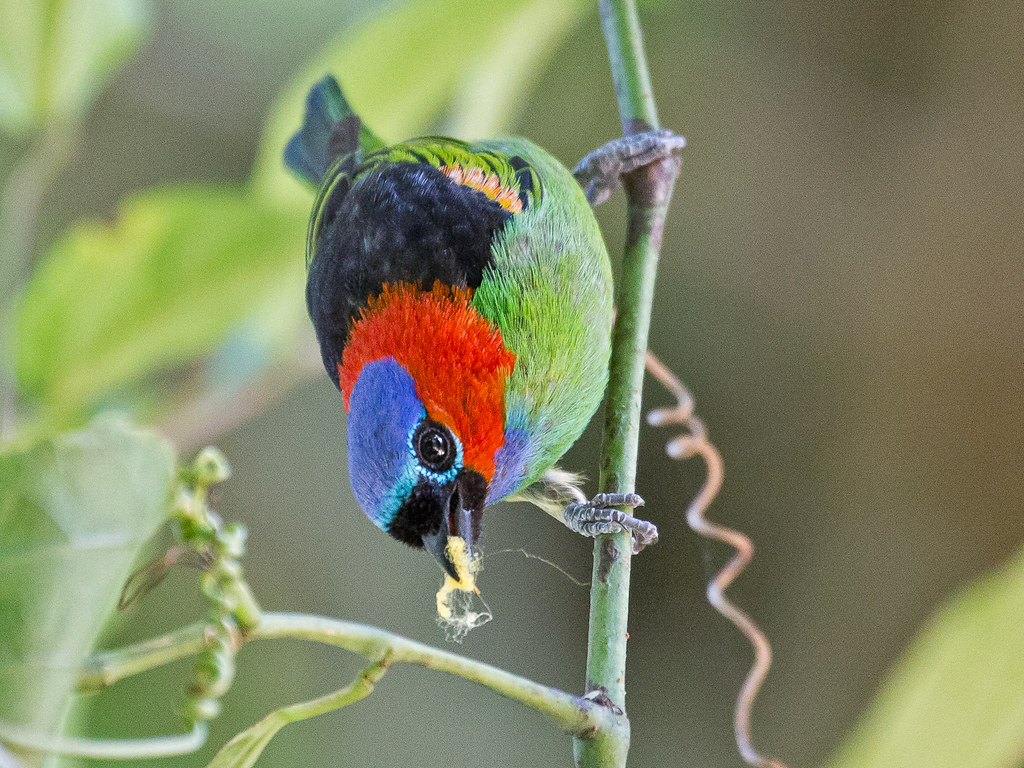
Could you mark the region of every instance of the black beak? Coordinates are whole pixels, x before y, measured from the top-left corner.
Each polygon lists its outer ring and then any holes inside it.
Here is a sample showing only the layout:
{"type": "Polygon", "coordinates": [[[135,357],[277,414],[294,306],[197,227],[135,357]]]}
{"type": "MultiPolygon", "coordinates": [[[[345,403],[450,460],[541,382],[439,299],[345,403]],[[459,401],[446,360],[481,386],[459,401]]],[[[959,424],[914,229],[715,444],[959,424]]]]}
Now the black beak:
{"type": "Polygon", "coordinates": [[[423,543],[426,550],[433,554],[447,574],[457,581],[460,581],[458,570],[448,555],[447,548],[448,538],[453,535],[466,541],[467,554],[471,562],[480,534],[480,524],[487,494],[487,483],[483,476],[473,470],[463,470],[450,485],[444,489],[445,496],[442,506],[443,513],[440,527],[435,533],[423,535],[423,543]]]}

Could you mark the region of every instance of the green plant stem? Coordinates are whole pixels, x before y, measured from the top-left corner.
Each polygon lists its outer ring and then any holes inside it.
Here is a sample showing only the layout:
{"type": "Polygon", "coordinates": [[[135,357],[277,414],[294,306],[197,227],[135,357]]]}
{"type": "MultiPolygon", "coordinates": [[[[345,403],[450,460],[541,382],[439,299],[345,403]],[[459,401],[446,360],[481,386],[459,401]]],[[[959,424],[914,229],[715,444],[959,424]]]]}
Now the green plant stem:
{"type": "Polygon", "coordinates": [[[97,759],[145,759],[190,754],[201,748],[206,741],[208,733],[206,723],[197,723],[190,732],[185,734],[134,739],[107,739],[85,738],[40,734],[6,722],[0,722],[0,738],[11,745],[37,752],[64,754],[97,759]]]}
{"type": "Polygon", "coordinates": [[[383,662],[372,665],[363,670],[352,683],[339,690],[313,700],[285,707],[275,713],[286,722],[294,722],[330,712],[356,702],[368,696],[374,689],[376,683],[383,677],[390,665],[390,658],[383,662]]]}
{"type": "Polygon", "coordinates": [[[657,114],[643,42],[643,38],[634,0],[599,0],[602,30],[607,46],[620,117],[624,136],[643,132],[659,127],[657,114]]]}
{"type": "Polygon", "coordinates": [[[97,653],[87,659],[78,682],[79,693],[96,693],[122,679],[198,654],[206,646],[205,624],[193,624],[163,636],[120,649],[97,653]]]}
{"type": "MultiPolygon", "coordinates": [[[[303,639],[337,647],[359,654],[378,664],[385,657],[390,665],[402,662],[421,665],[468,679],[532,708],[545,715],[564,731],[579,739],[587,739],[597,732],[622,728],[622,718],[600,704],[532,681],[484,663],[441,650],[371,626],[313,615],[268,612],[263,614],[259,624],[243,638],[244,642],[267,639],[303,639]]],[[[198,653],[205,647],[207,627],[203,624],[195,624],[159,638],[124,648],[95,654],[86,663],[79,681],[79,691],[95,692],[122,679],[198,653]]]]}
{"type": "MultiPolygon", "coordinates": [[[[623,178],[628,204],[627,238],[617,298],[618,312],[614,332],[600,478],[601,492],[625,493],[634,492],[641,409],[641,395],[655,281],[665,219],[679,163],[670,159],[639,169],[623,178]]],[[[625,669],[631,552],[630,533],[622,532],[598,537],[595,543],[591,596],[586,683],[587,693],[610,705],[614,711],[625,711],[625,669]]],[[[600,0],[600,10],[624,136],[659,127],[643,46],[641,29],[633,0],[600,0]]],[[[580,768],[608,768],[625,766],[629,745],[628,719],[625,727],[597,733],[593,739],[575,739],[573,751],[580,768]]]]}

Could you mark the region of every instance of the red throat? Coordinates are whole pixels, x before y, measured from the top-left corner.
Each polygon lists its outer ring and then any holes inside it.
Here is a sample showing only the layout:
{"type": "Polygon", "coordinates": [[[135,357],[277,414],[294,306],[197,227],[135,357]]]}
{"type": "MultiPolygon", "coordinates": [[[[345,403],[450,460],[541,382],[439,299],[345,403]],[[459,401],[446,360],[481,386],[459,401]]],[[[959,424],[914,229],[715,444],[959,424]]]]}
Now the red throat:
{"type": "Polygon", "coordinates": [[[437,281],[430,292],[405,283],[385,286],[381,295],[371,300],[354,323],[338,369],[346,410],[356,381],[364,364],[389,356],[405,368],[411,376],[429,417],[450,427],[463,443],[464,465],[481,473],[489,482],[494,472],[494,455],[504,442],[504,397],[506,380],[513,370],[516,356],[505,348],[500,332],[471,306],[472,290],[446,287],[437,281]]]}

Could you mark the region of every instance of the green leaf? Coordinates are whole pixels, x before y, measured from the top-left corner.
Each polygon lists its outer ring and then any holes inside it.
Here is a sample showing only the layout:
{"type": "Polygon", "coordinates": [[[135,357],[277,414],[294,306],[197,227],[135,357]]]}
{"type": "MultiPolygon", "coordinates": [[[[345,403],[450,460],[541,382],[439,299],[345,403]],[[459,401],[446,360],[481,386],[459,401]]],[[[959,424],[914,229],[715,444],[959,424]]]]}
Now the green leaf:
{"type": "Polygon", "coordinates": [[[345,707],[366,697],[373,691],[375,685],[387,671],[390,663],[387,657],[364,669],[352,683],[332,693],[312,700],[283,707],[271,713],[249,729],[238,734],[217,753],[206,768],[248,768],[254,764],[270,741],[283,726],[289,723],[310,718],[345,707]]]}
{"type": "Polygon", "coordinates": [[[134,388],[118,405],[158,404],[157,391],[137,388],[162,371],[203,358],[218,350],[231,335],[255,333],[268,340],[275,355],[293,348],[304,311],[302,298],[304,233],[311,196],[283,170],[281,156],[286,139],[299,127],[307,88],[327,70],[340,74],[357,108],[367,110],[368,122],[401,139],[424,131],[458,97],[456,126],[465,125],[482,134],[494,133],[506,120],[557,43],[590,5],[580,0],[551,4],[545,0],[419,0],[377,17],[330,46],[289,86],[269,121],[256,169],[254,191],[202,187],[156,190],[128,200],[114,226],[86,222],[75,226],[51,251],[27,289],[15,318],[15,366],[20,388],[38,402],[45,424],[65,427],[81,422],[91,411],[134,388]],[[255,324],[257,317],[277,317],[285,331],[273,334],[255,324]],[[516,29],[516,46],[510,46],[507,29],[516,29]]]}
{"type": "Polygon", "coordinates": [[[533,83],[546,66],[561,42],[580,22],[590,10],[596,9],[596,3],[569,0],[553,3],[546,0],[520,3],[505,22],[517,30],[515,49],[516,66],[510,66],[507,57],[490,55],[487,50],[474,66],[460,78],[452,113],[447,121],[449,131],[453,134],[470,138],[488,137],[504,131],[525,100],[533,83]]]}
{"type": "Polygon", "coordinates": [[[453,133],[473,132],[468,138],[487,136],[506,128],[512,112],[563,37],[593,4],[578,0],[416,0],[377,17],[334,41],[289,84],[270,115],[252,178],[257,190],[281,204],[300,208],[309,207],[309,192],[283,169],[282,154],[286,142],[301,124],[305,97],[313,83],[327,73],[335,74],[354,109],[378,135],[391,142],[426,132],[458,96],[461,119],[450,126],[453,133]]]}
{"type": "Polygon", "coordinates": [[[44,122],[80,118],[104,84],[137,50],[147,28],[146,7],[141,0],[0,0],[0,127],[9,131],[24,130],[44,122]]]}
{"type": "Polygon", "coordinates": [[[237,323],[252,315],[264,303],[285,296],[302,313],[304,218],[274,210],[245,193],[226,188],[194,187],[149,192],[127,201],[113,226],[90,222],[78,224],[53,248],[31,282],[16,314],[16,371],[20,387],[38,400],[48,421],[59,425],[74,424],[107,392],[164,368],[213,352],[237,323]]]}
{"type": "Polygon", "coordinates": [[[113,607],[138,551],[165,519],[174,480],[174,458],[172,446],[153,434],[132,428],[120,419],[106,416],[80,432],[66,434],[26,449],[12,449],[0,455],[0,719],[40,733],[52,733],[59,728],[80,667],[113,607]]]}
{"type": "Polygon", "coordinates": [[[219,750],[206,768],[248,768],[255,763],[265,748],[282,727],[291,721],[281,709],[271,713],[254,725],[234,737],[223,747],[219,750]]]}
{"type": "Polygon", "coordinates": [[[827,768],[1012,768],[1024,761],[1024,550],[996,572],[967,587],[936,614],[914,640],[851,735],[827,764],[827,768]]]}

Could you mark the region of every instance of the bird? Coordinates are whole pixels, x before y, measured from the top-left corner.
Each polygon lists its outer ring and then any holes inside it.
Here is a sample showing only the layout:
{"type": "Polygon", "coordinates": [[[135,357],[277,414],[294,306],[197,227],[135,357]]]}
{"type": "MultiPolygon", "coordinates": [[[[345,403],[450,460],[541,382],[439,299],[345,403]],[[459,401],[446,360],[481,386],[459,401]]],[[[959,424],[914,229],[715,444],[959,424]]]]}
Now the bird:
{"type": "Polygon", "coordinates": [[[386,145],[354,113],[334,76],[326,75],[309,90],[303,123],[284,149],[285,166],[316,191],[306,241],[307,270],[306,301],[327,375],[340,392],[347,415],[347,460],[353,494],[369,521],[398,541],[430,552],[451,577],[460,579],[448,545],[449,537],[463,538],[470,556],[478,551],[484,509],[504,499],[529,500],[579,533],[590,536],[628,529],[636,551],[657,539],[657,527],[615,507],[642,505],[637,494],[601,494],[588,501],[581,489],[581,477],[557,468],[557,462],[579,437],[602,401],[608,378],[614,309],[612,267],[592,206],[605,197],[628,169],[677,152],[684,141],[665,130],[614,141],[583,159],[576,176],[545,150],[523,137],[470,141],[430,135],[386,145]]]}

